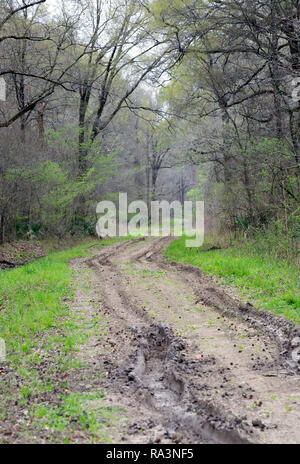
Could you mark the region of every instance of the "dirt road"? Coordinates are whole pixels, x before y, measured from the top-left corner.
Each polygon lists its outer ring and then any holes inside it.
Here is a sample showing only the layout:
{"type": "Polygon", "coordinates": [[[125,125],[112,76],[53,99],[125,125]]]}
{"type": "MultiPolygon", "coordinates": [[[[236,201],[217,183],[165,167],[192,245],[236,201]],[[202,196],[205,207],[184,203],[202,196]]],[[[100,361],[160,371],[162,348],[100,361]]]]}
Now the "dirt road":
{"type": "Polygon", "coordinates": [[[89,274],[89,292],[77,294],[74,310],[85,312],[85,317],[92,319],[97,314],[105,315],[109,322],[108,336],[99,340],[95,334],[81,349],[79,356],[96,366],[100,363],[107,373],[101,381],[108,393],[107,404],[122,408],[124,419],[113,429],[113,443],[245,443],[249,442],[272,443],[300,443],[300,384],[299,355],[300,329],[288,321],[255,309],[249,304],[238,300],[229,289],[225,289],[200,270],[189,266],[166,262],[161,255],[170,238],[162,238],[119,243],[107,248],[92,258],[74,260],[72,265],[80,279],[89,274]],[[88,304],[92,301],[100,304],[88,304]]]}

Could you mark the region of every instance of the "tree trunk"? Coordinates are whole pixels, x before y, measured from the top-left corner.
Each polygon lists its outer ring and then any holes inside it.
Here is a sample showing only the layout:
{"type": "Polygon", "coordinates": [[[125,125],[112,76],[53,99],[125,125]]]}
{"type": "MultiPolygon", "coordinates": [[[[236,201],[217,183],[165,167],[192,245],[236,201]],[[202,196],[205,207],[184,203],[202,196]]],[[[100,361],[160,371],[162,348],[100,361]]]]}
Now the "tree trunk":
{"type": "Polygon", "coordinates": [[[4,244],[5,238],[5,217],[4,212],[2,212],[0,220],[0,243],[1,245],[4,244]]]}

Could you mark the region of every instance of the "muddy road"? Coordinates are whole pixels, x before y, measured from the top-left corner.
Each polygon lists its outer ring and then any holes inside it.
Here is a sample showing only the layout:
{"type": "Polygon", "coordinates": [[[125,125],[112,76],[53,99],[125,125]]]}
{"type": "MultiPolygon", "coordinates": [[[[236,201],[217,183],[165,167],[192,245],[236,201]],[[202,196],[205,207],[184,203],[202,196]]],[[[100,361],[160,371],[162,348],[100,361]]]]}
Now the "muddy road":
{"type": "Polygon", "coordinates": [[[94,337],[82,347],[79,356],[101,364],[106,373],[101,382],[107,393],[106,403],[122,409],[125,419],[113,431],[112,442],[118,443],[300,443],[300,329],[288,321],[256,309],[249,303],[239,301],[232,291],[221,286],[199,269],[180,264],[166,262],[162,254],[170,238],[144,240],[138,239],[113,245],[91,258],[73,260],[72,265],[78,276],[89,275],[89,293],[78,295],[74,310],[85,307],[85,317],[92,319],[97,314],[105,315],[109,322],[109,330],[105,340],[94,337]],[[98,301],[100,304],[89,305],[88,301],[98,301]]]}

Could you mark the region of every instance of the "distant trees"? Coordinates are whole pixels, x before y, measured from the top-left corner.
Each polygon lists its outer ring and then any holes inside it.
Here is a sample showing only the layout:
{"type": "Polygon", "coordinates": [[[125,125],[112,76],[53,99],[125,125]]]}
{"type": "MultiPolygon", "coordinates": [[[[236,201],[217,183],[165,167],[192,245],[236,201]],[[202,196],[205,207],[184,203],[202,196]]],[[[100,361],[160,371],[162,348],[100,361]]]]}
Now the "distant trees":
{"type": "MultiPolygon", "coordinates": [[[[75,86],[78,90],[79,96],[78,135],[78,176],[84,176],[89,166],[88,159],[90,149],[97,139],[120,111],[125,108],[130,109],[131,105],[130,98],[142,82],[148,79],[155,79],[167,69],[173,66],[179,58],[174,49],[173,43],[168,34],[162,34],[158,31],[148,10],[143,4],[134,0],[125,1],[113,0],[108,1],[96,0],[87,0],[81,3],[85,6],[84,22],[85,26],[85,33],[80,45],[86,52],[84,59],[79,62],[75,70],[75,86]]],[[[79,221],[85,218],[84,198],[80,198],[78,209],[79,221]]]]}
{"type": "MultiPolygon", "coordinates": [[[[103,181],[112,175],[114,153],[116,149],[124,153],[126,142],[119,144],[111,143],[109,148],[105,146],[106,129],[119,114],[129,112],[139,85],[148,79],[157,82],[162,73],[176,64],[180,57],[169,34],[164,34],[157,28],[149,9],[140,2],[129,0],[64,0],[55,15],[48,13],[46,1],[11,1],[1,2],[0,11],[0,76],[5,77],[8,89],[8,99],[0,107],[0,123],[2,143],[2,156],[0,162],[0,175],[3,200],[0,206],[0,241],[17,235],[19,230],[30,230],[34,222],[40,222],[48,232],[86,228],[93,220],[96,190],[103,181]],[[60,151],[53,148],[53,140],[60,141],[60,151]],[[13,136],[17,136],[22,148],[13,142],[13,136]],[[5,150],[4,137],[9,142],[9,148],[5,150]],[[62,213],[67,204],[70,214],[62,213]],[[64,222],[64,226],[58,224],[60,217],[64,222]],[[43,192],[49,197],[47,202],[43,192]]],[[[145,152],[134,156],[142,160],[145,152]]]]}
{"type": "Polygon", "coordinates": [[[2,197],[0,208],[0,240],[5,240],[31,228],[33,223],[40,223],[45,232],[57,233],[93,230],[95,203],[102,196],[111,197],[124,188],[132,197],[147,200],[174,196],[183,200],[189,193],[205,197],[209,211],[231,230],[243,230],[246,235],[257,228],[266,228],[279,221],[296,241],[299,233],[300,167],[300,99],[296,90],[300,77],[300,9],[298,0],[227,0],[207,2],[200,0],[63,0],[58,11],[47,11],[47,1],[13,0],[2,2],[0,8],[0,76],[5,77],[8,89],[7,102],[0,102],[0,186],[2,197]],[[202,185],[197,185],[199,171],[202,185]]]}
{"type": "Polygon", "coordinates": [[[300,231],[299,216],[300,186],[299,170],[300,112],[300,99],[292,100],[293,83],[295,78],[299,78],[300,40],[300,10],[298,1],[267,0],[263,1],[248,0],[244,1],[232,0],[205,2],[198,0],[169,3],[158,0],[153,4],[162,28],[169,28],[178,39],[179,44],[189,43],[180,66],[172,73],[172,83],[164,91],[164,97],[174,112],[194,122],[198,135],[191,137],[190,148],[186,154],[193,162],[210,170],[211,175],[207,182],[221,183],[223,187],[218,200],[219,212],[230,228],[242,227],[246,230],[260,226],[267,226],[272,220],[285,218],[287,227],[296,238],[300,231]]]}

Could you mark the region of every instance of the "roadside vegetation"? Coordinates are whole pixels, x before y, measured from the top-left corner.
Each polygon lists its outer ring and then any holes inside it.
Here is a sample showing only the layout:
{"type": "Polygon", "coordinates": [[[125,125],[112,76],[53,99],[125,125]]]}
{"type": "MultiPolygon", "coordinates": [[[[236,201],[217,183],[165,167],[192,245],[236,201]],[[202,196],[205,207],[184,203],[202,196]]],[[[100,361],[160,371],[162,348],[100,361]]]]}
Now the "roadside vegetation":
{"type": "Polygon", "coordinates": [[[300,323],[300,273],[299,268],[295,262],[278,257],[275,253],[271,254],[272,247],[262,249],[259,239],[238,241],[231,245],[220,244],[216,238],[208,239],[201,248],[187,248],[185,244],[186,236],[172,242],[165,253],[168,260],[186,263],[199,267],[210,275],[217,277],[222,284],[235,287],[238,293],[253,304],[259,309],[271,310],[276,314],[300,323]]]}
{"type": "Polygon", "coordinates": [[[35,433],[44,433],[46,442],[57,441],[68,443],[73,433],[80,431],[88,433],[88,441],[99,440],[106,442],[109,438],[103,430],[103,424],[107,428],[117,416],[117,411],[111,410],[103,405],[87,413],[85,406],[88,402],[106,397],[102,390],[91,392],[69,391],[67,377],[80,378],[84,369],[84,363],[76,358],[76,351],[96,332],[100,336],[105,334],[108,321],[101,317],[93,322],[93,328],[87,325],[81,315],[71,310],[71,306],[77,287],[73,280],[73,272],[69,263],[71,259],[91,256],[104,245],[112,243],[117,240],[110,239],[106,241],[87,242],[67,250],[53,253],[32,263],[13,270],[0,271],[0,337],[5,340],[8,360],[0,365],[0,420],[4,431],[6,422],[19,421],[19,439],[26,442],[35,442],[37,437],[31,436],[33,426],[35,433]]]}

